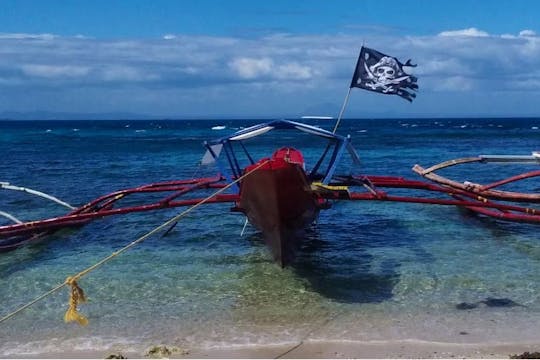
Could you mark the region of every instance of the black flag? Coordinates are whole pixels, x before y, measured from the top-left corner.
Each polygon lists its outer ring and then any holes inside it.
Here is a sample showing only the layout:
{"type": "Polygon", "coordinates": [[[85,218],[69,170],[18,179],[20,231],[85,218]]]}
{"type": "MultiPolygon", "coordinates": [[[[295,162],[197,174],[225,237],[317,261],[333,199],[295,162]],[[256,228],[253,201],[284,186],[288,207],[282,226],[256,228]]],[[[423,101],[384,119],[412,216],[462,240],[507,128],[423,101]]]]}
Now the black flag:
{"type": "Polygon", "coordinates": [[[384,54],[370,48],[362,47],[350,87],[356,87],[380,93],[397,95],[411,102],[417,96],[413,91],[418,90],[417,78],[404,72],[403,67],[407,66],[416,67],[409,60],[404,64],[395,58],[384,54]]]}

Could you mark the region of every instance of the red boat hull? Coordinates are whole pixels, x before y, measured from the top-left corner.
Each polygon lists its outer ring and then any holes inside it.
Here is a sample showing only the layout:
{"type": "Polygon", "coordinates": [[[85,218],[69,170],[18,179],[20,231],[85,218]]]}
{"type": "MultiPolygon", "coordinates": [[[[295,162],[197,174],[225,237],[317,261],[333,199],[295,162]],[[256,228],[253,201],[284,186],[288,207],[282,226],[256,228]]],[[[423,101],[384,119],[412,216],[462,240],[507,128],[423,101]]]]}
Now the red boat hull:
{"type": "MultiPolygon", "coordinates": [[[[312,192],[309,181],[303,169],[303,164],[299,161],[295,161],[296,153],[284,153],[292,156],[280,156],[280,150],[270,159],[264,159],[246,169],[246,172],[260,166],[241,182],[240,199],[237,205],[237,209],[246,215],[250,223],[262,232],[266,243],[270,249],[275,260],[282,266],[288,265],[294,258],[294,254],[302,238],[303,230],[316,219],[321,207],[318,197],[312,192]]],[[[291,148],[290,151],[298,152],[291,148]]]]}

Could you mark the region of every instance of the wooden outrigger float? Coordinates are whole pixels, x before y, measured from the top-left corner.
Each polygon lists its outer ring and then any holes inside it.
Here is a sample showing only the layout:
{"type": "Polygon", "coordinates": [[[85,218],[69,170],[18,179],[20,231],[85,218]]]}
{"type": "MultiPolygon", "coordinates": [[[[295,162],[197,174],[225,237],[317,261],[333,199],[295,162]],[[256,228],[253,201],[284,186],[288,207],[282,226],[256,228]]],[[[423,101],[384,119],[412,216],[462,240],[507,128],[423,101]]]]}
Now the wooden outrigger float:
{"type": "Polygon", "coordinates": [[[533,164],[540,165],[540,154],[534,151],[531,156],[509,155],[481,155],[477,157],[463,158],[451,160],[432,166],[427,169],[422,168],[420,165],[414,165],[413,171],[426,178],[440,184],[456,189],[467,191],[489,199],[504,200],[520,202],[540,202],[540,193],[529,193],[513,192],[493,189],[514,182],[540,176],[540,171],[534,171],[521,174],[489,184],[483,185],[470,182],[465,182],[461,183],[436,174],[435,171],[461,164],[470,163],[494,163],[533,164]]]}
{"type": "MultiPolygon", "coordinates": [[[[47,198],[72,209],[65,215],[46,219],[23,222],[11,215],[2,213],[12,224],[0,226],[0,251],[8,251],[32,243],[61,229],[79,227],[91,221],[102,217],[170,208],[192,206],[201,202],[209,192],[223,189],[244,176],[230,193],[211,194],[205,204],[220,203],[230,203],[232,211],[244,214],[249,222],[261,232],[276,262],[284,267],[293,261],[295,250],[303,239],[302,230],[316,220],[320,211],[331,208],[334,201],[383,201],[456,206],[470,210],[476,213],[506,221],[540,223],[540,210],[528,205],[540,202],[540,194],[496,190],[497,187],[540,176],[540,171],[531,171],[485,185],[466,182],[461,183],[438,175],[435,171],[464,163],[504,162],[538,164],[540,157],[535,153],[530,156],[481,156],[447,161],[426,169],[416,164],[413,170],[430,181],[415,180],[392,176],[355,175],[350,168],[348,173],[337,174],[338,166],[347,154],[352,169],[359,164],[359,158],[352,144],[351,139],[317,127],[293,121],[275,120],[238,131],[228,136],[206,143],[207,152],[203,158],[203,164],[216,163],[221,173],[211,177],[162,182],[121,190],[105,195],[77,208],[45,194],[34,191],[27,191],[47,198]],[[289,147],[279,148],[269,157],[256,160],[248,148],[249,144],[256,147],[259,136],[277,130],[296,131],[325,140],[327,146],[322,146],[319,159],[309,168],[300,149],[289,147]],[[122,204],[127,199],[146,194],[161,198],[148,202],[122,204]],[[392,194],[391,189],[408,190],[412,195],[392,194]]],[[[23,189],[4,183],[0,183],[5,190],[19,190],[23,189]]]]}
{"type": "MultiPolygon", "coordinates": [[[[492,163],[515,164],[527,164],[540,165],[540,153],[533,151],[531,155],[481,155],[477,157],[463,158],[451,160],[435,165],[425,169],[419,165],[414,165],[413,170],[420,175],[451,190],[462,192],[471,196],[476,196],[479,201],[492,204],[494,200],[522,204],[540,203],[540,193],[528,193],[495,189],[496,188],[540,176],[540,171],[537,170],[523,173],[483,185],[468,181],[460,182],[452,180],[437,174],[434,172],[456,165],[470,163],[492,163]]],[[[508,221],[539,223],[540,210],[529,206],[511,206],[511,208],[495,207],[466,206],[466,208],[476,213],[508,221]]],[[[452,196],[459,198],[457,194],[452,196]]]]}

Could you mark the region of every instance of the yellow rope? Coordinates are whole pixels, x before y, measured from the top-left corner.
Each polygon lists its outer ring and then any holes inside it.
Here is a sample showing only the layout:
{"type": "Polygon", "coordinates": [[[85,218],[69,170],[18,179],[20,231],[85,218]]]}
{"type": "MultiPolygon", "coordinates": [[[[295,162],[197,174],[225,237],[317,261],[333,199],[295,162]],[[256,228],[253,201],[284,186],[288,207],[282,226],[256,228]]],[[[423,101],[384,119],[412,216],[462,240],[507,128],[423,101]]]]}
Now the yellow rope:
{"type": "Polygon", "coordinates": [[[242,180],[246,177],[266,164],[270,160],[266,160],[251,170],[212,194],[199,202],[158,226],[149,232],[98,262],[75,275],[67,278],[63,283],[58,285],[45,293],[14,311],[0,318],[0,324],[9,319],[67,285],[71,286],[71,290],[69,303],[69,307],[64,317],[65,322],[76,321],[82,325],[88,324],[88,320],[82,315],[78,313],[77,306],[80,302],[84,302],[86,299],[83,291],[76,282],[81,278],[117,256],[138,244],[161,230],[177,221],[189,213],[210,200],[217,195],[223,192],[242,180]]]}
{"type": "Polygon", "coordinates": [[[79,313],[77,308],[78,304],[82,302],[87,302],[83,291],[78,285],[76,280],[71,277],[67,277],[66,281],[71,287],[71,291],[69,303],[69,307],[64,316],[64,320],[66,323],[74,321],[77,321],[80,325],[85,326],[88,324],[88,320],[86,317],[79,313]]]}

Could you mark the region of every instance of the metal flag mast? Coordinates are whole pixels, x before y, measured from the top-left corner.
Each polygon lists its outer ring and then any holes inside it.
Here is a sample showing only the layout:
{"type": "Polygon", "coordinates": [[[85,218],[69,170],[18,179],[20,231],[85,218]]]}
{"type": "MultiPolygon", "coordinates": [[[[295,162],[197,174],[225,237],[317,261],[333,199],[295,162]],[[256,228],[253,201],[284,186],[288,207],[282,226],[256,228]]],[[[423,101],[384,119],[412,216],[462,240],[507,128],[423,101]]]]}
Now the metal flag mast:
{"type": "Polygon", "coordinates": [[[343,114],[346,107],[348,103],[351,91],[351,87],[349,87],[347,94],[344,101],[337,119],[335,125],[333,129],[333,133],[335,134],[339,125],[343,114]]]}
{"type": "MultiPolygon", "coordinates": [[[[352,86],[349,86],[348,90],[343,103],[337,119],[333,129],[333,133],[335,134],[339,125],[344,112],[348,104],[350,95],[351,93],[352,86]]],[[[364,46],[364,40],[362,43],[361,49],[363,48],[364,46]]],[[[358,66],[358,62],[355,68],[355,73],[358,66]]],[[[360,53],[358,59],[360,59],[361,50],[360,49],[360,53]]],[[[354,79],[354,75],[353,73],[353,77],[354,79]]]]}

